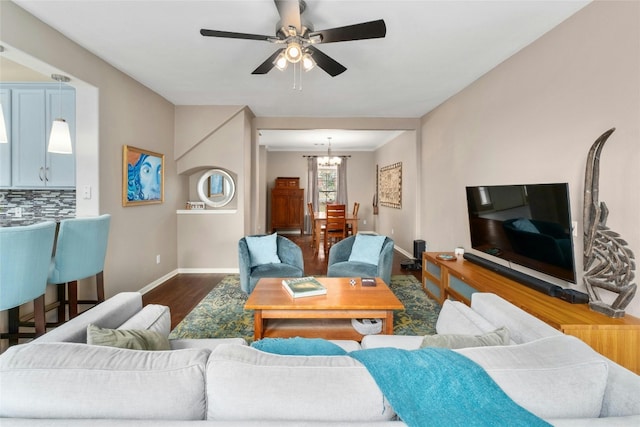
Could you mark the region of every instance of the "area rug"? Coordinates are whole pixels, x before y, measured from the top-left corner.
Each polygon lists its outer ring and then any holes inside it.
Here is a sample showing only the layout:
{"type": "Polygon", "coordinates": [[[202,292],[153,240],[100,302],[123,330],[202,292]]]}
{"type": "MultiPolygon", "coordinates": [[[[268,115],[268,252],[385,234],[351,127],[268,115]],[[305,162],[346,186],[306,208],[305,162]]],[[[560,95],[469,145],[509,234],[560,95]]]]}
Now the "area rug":
{"type": "MultiPolygon", "coordinates": [[[[253,311],[243,309],[248,295],[241,291],[239,283],[239,275],[228,275],[176,326],[168,338],[174,339],[181,338],[214,338],[243,337],[249,342],[253,341],[253,311]]],[[[393,275],[391,279],[390,288],[405,306],[405,310],[395,310],[394,315],[394,335],[423,335],[435,333],[435,325],[440,309],[440,305],[425,294],[419,281],[413,275],[393,275]]]]}

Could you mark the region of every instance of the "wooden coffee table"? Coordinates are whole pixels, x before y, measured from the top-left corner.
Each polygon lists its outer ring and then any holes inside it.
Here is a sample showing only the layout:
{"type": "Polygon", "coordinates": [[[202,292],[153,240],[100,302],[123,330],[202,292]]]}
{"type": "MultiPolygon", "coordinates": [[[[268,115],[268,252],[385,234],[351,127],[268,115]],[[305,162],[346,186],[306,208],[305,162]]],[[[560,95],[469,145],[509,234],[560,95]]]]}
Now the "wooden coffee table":
{"type": "Polygon", "coordinates": [[[264,278],[259,280],[245,305],[245,309],[254,310],[254,339],[258,340],[264,337],[293,337],[298,336],[312,338],[339,339],[352,339],[360,341],[363,336],[352,327],[351,318],[382,318],[382,334],[393,334],[393,310],[405,309],[403,305],[381,278],[376,278],[377,285],[373,287],[363,287],[357,277],[355,286],[350,285],[350,278],[317,278],[327,289],[327,295],[297,298],[292,298],[282,286],[282,278],[264,278]]]}

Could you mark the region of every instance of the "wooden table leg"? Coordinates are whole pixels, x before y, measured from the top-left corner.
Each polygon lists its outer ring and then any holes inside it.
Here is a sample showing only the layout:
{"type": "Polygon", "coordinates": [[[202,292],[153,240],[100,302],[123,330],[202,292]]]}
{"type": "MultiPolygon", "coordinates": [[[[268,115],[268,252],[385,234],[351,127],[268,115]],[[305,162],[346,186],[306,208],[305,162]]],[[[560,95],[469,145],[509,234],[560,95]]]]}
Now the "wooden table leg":
{"type": "Polygon", "coordinates": [[[313,231],[315,238],[315,242],[314,255],[318,255],[320,243],[321,227],[321,221],[319,220],[315,220],[314,223],[314,231],[313,231]]]}
{"type": "Polygon", "coordinates": [[[254,310],[254,340],[256,341],[262,339],[264,334],[263,327],[262,310],[254,310]]]}
{"type": "Polygon", "coordinates": [[[393,310],[388,310],[384,322],[384,328],[383,333],[389,335],[393,335],[393,310]]]}

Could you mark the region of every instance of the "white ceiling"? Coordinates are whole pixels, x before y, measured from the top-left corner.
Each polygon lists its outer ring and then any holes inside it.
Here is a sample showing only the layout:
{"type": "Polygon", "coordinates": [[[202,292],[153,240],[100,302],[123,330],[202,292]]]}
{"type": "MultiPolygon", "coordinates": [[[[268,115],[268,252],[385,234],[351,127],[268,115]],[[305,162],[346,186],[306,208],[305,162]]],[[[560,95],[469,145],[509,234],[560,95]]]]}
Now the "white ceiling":
{"type": "MultiPolygon", "coordinates": [[[[507,0],[499,1],[371,0],[309,0],[303,16],[319,30],[384,18],[387,28],[386,38],[317,45],[319,49],[346,67],[347,71],[333,78],[317,67],[302,76],[302,90],[292,89],[294,80],[292,66],[282,73],[275,68],[265,75],[251,75],[252,71],[276,50],[275,45],[262,41],[202,37],[198,31],[203,28],[274,36],[279,16],[272,0],[90,0],[13,0],[17,4],[79,44],[177,105],[246,105],[259,117],[395,117],[414,118],[422,116],[586,5],[589,0],[507,0]]],[[[292,149],[294,140],[312,144],[329,136],[326,131],[317,130],[309,134],[286,135],[279,131],[265,131],[260,142],[270,140],[270,149],[292,149]]],[[[369,132],[360,138],[366,145],[355,144],[356,132],[352,131],[332,138],[334,149],[372,149],[389,140],[390,134],[369,132]]]]}

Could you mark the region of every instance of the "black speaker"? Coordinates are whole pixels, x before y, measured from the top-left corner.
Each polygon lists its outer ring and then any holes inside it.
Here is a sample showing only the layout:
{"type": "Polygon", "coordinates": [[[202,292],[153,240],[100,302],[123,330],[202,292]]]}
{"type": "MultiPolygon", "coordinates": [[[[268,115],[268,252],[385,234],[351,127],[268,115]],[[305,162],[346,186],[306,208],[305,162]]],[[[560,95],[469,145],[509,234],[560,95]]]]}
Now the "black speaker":
{"type": "Polygon", "coordinates": [[[574,304],[585,304],[589,302],[589,295],[572,289],[565,289],[557,296],[561,299],[574,304]]]}
{"type": "Polygon", "coordinates": [[[479,265],[531,288],[535,290],[554,297],[560,297],[563,293],[563,288],[561,287],[528,275],[496,263],[490,261],[478,256],[465,252],[464,259],[473,263],[479,265]]]}
{"type": "Polygon", "coordinates": [[[413,255],[419,264],[421,264],[422,260],[422,253],[426,251],[426,244],[424,240],[414,240],[413,245],[413,255]]]}

